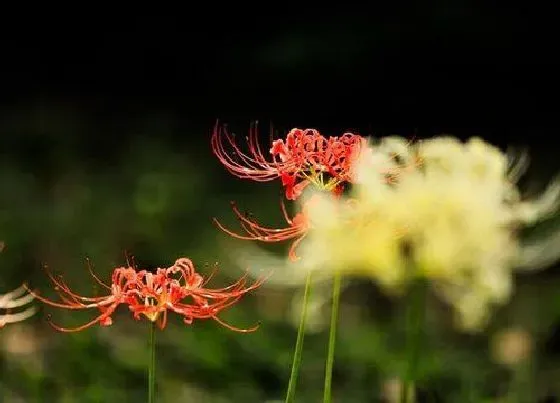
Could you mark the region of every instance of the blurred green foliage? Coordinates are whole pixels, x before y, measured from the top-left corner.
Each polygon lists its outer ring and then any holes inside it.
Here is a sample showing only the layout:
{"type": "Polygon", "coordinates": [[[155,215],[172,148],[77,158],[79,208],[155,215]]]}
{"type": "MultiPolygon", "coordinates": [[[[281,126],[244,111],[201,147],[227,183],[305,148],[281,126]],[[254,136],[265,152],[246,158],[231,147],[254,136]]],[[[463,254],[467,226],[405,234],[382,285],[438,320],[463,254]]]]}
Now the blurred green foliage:
{"type": "MultiPolygon", "coordinates": [[[[229,240],[210,220],[217,215],[227,226],[235,223],[228,201],[233,200],[269,225],[282,225],[278,187],[273,184],[258,185],[231,178],[211,155],[207,127],[184,135],[183,141],[171,140],[171,133],[178,130],[172,117],[153,116],[106,129],[71,111],[56,108],[33,115],[23,114],[0,128],[6,139],[0,164],[0,237],[7,245],[0,257],[2,291],[12,289],[26,279],[47,295],[54,295],[41,266],[47,264],[81,294],[95,294],[96,290],[86,269],[85,257],[89,257],[100,277],[107,278],[114,267],[125,264],[124,251],[134,255],[141,268],[169,267],[177,257],[190,256],[199,270],[208,274],[216,261],[222,268],[212,284],[221,285],[241,275],[244,268],[234,262],[227,248],[242,248],[245,242],[229,240]],[[105,130],[97,145],[93,130],[105,130]],[[81,134],[91,142],[80,142],[74,137],[81,134]]],[[[237,334],[212,322],[196,322],[189,327],[173,316],[165,330],[157,335],[157,387],[160,402],[283,402],[295,340],[300,289],[264,286],[222,315],[225,320],[242,328],[261,321],[261,328],[253,334],[237,334]]],[[[3,402],[138,402],[146,399],[148,323],[134,321],[127,312],[119,311],[111,327],[93,327],[77,334],[58,334],[44,320],[48,312],[56,323],[69,326],[87,321],[87,314],[45,308],[29,321],[0,330],[0,393],[3,402]]],[[[505,396],[513,378],[512,371],[493,362],[489,344],[495,332],[513,326],[525,328],[534,338],[533,374],[526,379],[535,399],[560,393],[560,351],[552,343],[560,324],[559,271],[551,269],[544,272],[519,275],[514,301],[497,312],[487,332],[477,335],[461,335],[452,326],[450,310],[435,298],[429,300],[420,373],[421,395],[433,401],[468,402],[505,396]]],[[[373,284],[363,280],[347,279],[343,293],[334,374],[334,397],[337,402],[381,402],[388,381],[405,373],[403,307],[380,293],[373,284]]],[[[327,342],[328,289],[319,286],[314,294],[318,307],[310,321],[314,324],[305,341],[303,364],[297,395],[300,402],[320,402],[327,342]]]]}

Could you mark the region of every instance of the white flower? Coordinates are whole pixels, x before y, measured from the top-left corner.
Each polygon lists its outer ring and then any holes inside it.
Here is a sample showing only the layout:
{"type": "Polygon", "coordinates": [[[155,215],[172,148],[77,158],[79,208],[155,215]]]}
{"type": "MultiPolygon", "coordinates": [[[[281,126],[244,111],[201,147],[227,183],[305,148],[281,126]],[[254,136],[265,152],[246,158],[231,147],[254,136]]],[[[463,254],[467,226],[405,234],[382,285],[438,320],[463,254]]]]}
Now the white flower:
{"type": "MultiPolygon", "coordinates": [[[[26,290],[22,285],[16,289],[6,294],[0,295],[0,309],[6,310],[10,310],[30,304],[34,298],[31,294],[25,294],[26,290]]],[[[22,311],[15,313],[0,314],[0,329],[7,324],[20,322],[30,317],[36,313],[36,309],[34,306],[28,307],[22,311]]]]}
{"type": "Polygon", "coordinates": [[[355,184],[349,199],[335,199],[324,194],[310,213],[311,227],[301,253],[305,265],[316,271],[342,270],[349,274],[369,275],[389,291],[401,291],[406,284],[418,276],[430,279],[437,292],[455,307],[461,325],[467,329],[478,329],[486,322],[491,305],[507,302],[513,290],[512,272],[524,254],[518,235],[518,228],[549,216],[558,209],[560,194],[560,181],[553,183],[541,197],[533,200],[523,200],[515,183],[526,164],[525,158],[515,163],[497,148],[476,137],[464,143],[449,135],[411,144],[398,137],[385,138],[377,145],[373,144],[363,152],[356,168],[355,184]]]}

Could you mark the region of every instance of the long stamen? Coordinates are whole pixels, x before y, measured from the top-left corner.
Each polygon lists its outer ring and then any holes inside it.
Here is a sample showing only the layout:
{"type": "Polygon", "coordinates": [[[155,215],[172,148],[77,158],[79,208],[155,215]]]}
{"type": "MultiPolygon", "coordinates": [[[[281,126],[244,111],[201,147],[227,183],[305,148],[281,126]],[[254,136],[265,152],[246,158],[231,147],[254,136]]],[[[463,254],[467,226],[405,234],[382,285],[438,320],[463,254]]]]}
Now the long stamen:
{"type": "Polygon", "coordinates": [[[91,264],[91,262],[88,257],[87,262],[87,266],[88,270],[91,275],[96,281],[98,284],[109,290],[112,289],[108,285],[98,278],[98,276],[94,273],[93,268],[91,264]]]}
{"type": "Polygon", "coordinates": [[[248,329],[244,329],[238,328],[223,321],[216,316],[212,316],[213,319],[223,326],[233,331],[239,332],[242,333],[248,333],[256,331],[260,326],[260,323],[248,329]]]}
{"type": "Polygon", "coordinates": [[[78,332],[90,327],[97,323],[98,323],[110,317],[111,314],[116,310],[117,304],[115,304],[107,309],[107,310],[97,317],[91,321],[83,325],[73,328],[64,328],[57,325],[53,323],[50,314],[47,318],[48,323],[55,329],[61,332],[70,333],[78,332]]]}

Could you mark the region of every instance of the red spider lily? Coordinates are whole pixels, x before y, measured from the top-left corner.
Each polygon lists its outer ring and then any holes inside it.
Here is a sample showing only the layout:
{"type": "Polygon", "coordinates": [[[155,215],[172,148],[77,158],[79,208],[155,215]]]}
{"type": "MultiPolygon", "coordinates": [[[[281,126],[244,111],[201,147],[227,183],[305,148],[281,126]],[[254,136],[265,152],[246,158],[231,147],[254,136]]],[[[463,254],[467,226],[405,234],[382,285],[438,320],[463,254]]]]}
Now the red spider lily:
{"type": "Polygon", "coordinates": [[[265,278],[259,279],[250,286],[246,286],[247,274],[228,287],[217,289],[204,288],[212,274],[205,280],[195,269],[191,259],[179,258],[172,267],[160,268],[154,273],[132,267],[119,267],[113,271],[111,285],[106,284],[99,279],[88,266],[95,281],[110,293],[104,297],[86,297],[78,295],[70,290],[61,277],[56,277],[47,271],[48,275],[55,286],[62,302],[56,302],[41,296],[26,287],[37,299],[51,306],[76,310],[97,309],[101,312],[96,318],[85,324],[74,328],[64,328],[51,323],[55,329],[65,332],[74,332],[83,330],[97,323],[103,326],[108,326],[112,324],[111,316],[121,304],[127,305],[137,321],[143,315],[162,329],[166,326],[168,311],[183,315],[185,324],[191,324],[196,319],[213,319],[229,329],[240,332],[253,332],[258,326],[247,329],[239,329],[224,322],[216,316],[223,310],[234,304],[244,295],[262,284],[265,278]]]}
{"type": "Polygon", "coordinates": [[[279,242],[294,239],[290,247],[288,255],[290,260],[295,261],[300,260],[296,253],[296,249],[306,236],[311,225],[308,215],[309,208],[312,208],[313,203],[318,200],[315,195],[308,200],[304,205],[303,211],[296,214],[291,220],[287,212],[283,200],[281,203],[282,212],[285,219],[289,226],[285,228],[268,228],[261,225],[255,220],[249,216],[241,213],[236,204],[232,202],[232,208],[240,222],[246,234],[245,235],[237,233],[226,228],[214,217],[214,221],[218,226],[222,230],[231,236],[238,239],[249,240],[256,240],[264,242],[279,242]]]}
{"type": "Polygon", "coordinates": [[[366,140],[358,134],[346,133],[339,137],[332,137],[326,138],[314,129],[302,129],[294,128],[287,134],[286,139],[280,139],[273,141],[269,152],[270,156],[265,156],[258,142],[257,124],[251,126],[247,140],[249,152],[244,153],[236,143],[234,136],[230,134],[222,127],[216,124],[211,140],[213,152],[230,173],[240,178],[264,182],[280,178],[286,190],[286,198],[290,200],[296,200],[305,188],[311,183],[321,189],[338,193],[342,191],[343,184],[351,179],[352,165],[366,140]]]}

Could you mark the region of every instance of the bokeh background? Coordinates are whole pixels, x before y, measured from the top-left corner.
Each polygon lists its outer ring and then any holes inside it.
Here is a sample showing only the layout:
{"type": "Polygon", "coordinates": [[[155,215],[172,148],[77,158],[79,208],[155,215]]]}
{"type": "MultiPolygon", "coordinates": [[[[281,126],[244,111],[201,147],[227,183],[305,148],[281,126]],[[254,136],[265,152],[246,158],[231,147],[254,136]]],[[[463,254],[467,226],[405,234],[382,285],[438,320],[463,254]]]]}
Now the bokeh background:
{"type": "MultiPolygon", "coordinates": [[[[50,286],[41,267],[46,263],[83,294],[95,294],[84,260],[89,256],[98,274],[107,278],[114,267],[125,264],[124,252],[132,254],[141,268],[169,267],[177,257],[189,256],[202,272],[209,272],[216,261],[221,269],[213,284],[220,286],[238,277],[244,268],[236,253],[248,244],[231,239],[212,224],[212,216],[234,227],[230,199],[271,226],[282,226],[279,185],[245,182],[228,175],[210,151],[210,133],[217,118],[242,138],[252,121],[259,119],[263,142],[267,141],[271,124],[279,137],[293,127],[313,127],[330,136],[349,130],[378,137],[393,134],[421,138],[449,132],[463,139],[476,134],[501,147],[511,146],[529,149],[532,165],[524,185],[528,192],[537,190],[560,169],[557,146],[558,64],[555,59],[553,29],[546,17],[527,10],[456,1],[427,1],[408,8],[387,5],[376,10],[345,7],[309,10],[272,5],[257,16],[256,9],[192,9],[166,13],[151,9],[122,13],[78,10],[5,16],[1,31],[0,98],[0,239],[6,243],[0,258],[0,293],[17,287],[25,279],[48,295],[50,286]]],[[[554,264],[542,271],[518,276],[513,303],[497,311],[487,332],[474,336],[458,333],[453,327],[449,307],[430,299],[426,343],[421,368],[421,401],[456,402],[494,401],[507,393],[513,379],[522,378],[526,395],[518,401],[545,402],[560,398],[560,277],[554,264]],[[507,329],[516,329],[511,355],[517,341],[531,345],[531,375],[525,376],[496,360],[496,341],[507,329]]],[[[160,402],[281,402],[287,387],[301,298],[301,287],[282,287],[273,281],[242,300],[222,317],[241,328],[262,322],[256,334],[237,334],[209,321],[187,326],[175,317],[158,337],[157,378],[160,402]]],[[[69,326],[85,322],[89,316],[44,307],[35,318],[0,329],[0,400],[4,402],[137,402],[146,399],[148,323],[134,321],[126,311],[119,311],[111,328],[94,327],[76,334],[58,334],[45,321],[47,313],[58,323],[69,326]]],[[[367,280],[349,279],[344,288],[334,374],[335,402],[389,402],[397,379],[404,369],[402,305],[384,296],[367,280]]],[[[320,402],[328,334],[328,283],[316,289],[298,391],[298,402],[320,402]]],[[[531,234],[553,230],[559,225],[556,217],[531,234]]],[[[285,246],[266,248],[282,257],[285,246]]]]}

